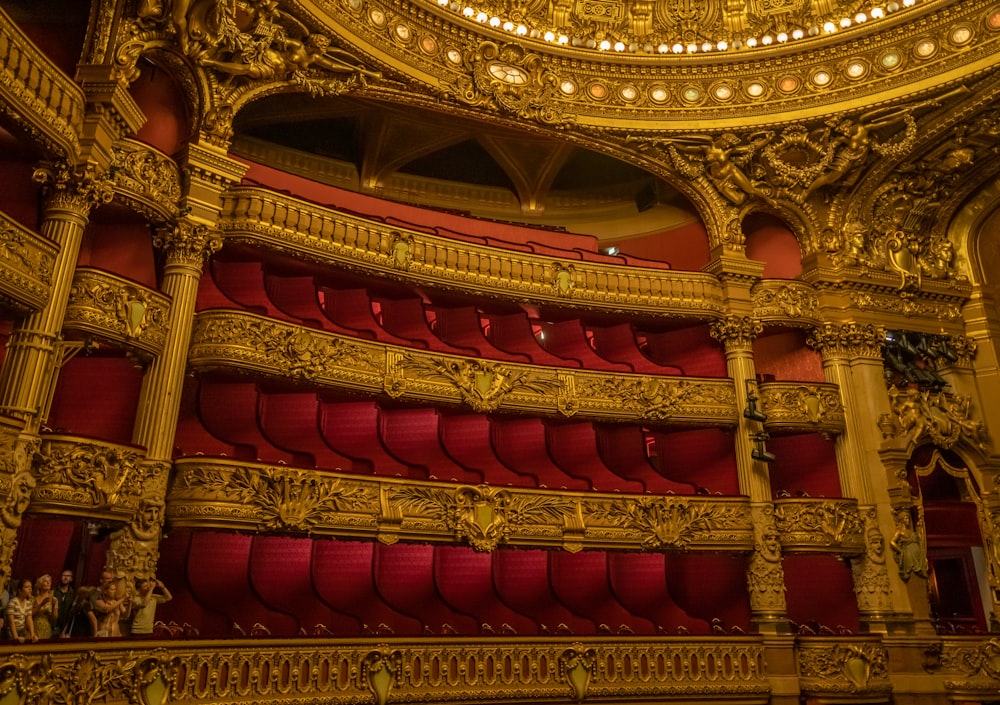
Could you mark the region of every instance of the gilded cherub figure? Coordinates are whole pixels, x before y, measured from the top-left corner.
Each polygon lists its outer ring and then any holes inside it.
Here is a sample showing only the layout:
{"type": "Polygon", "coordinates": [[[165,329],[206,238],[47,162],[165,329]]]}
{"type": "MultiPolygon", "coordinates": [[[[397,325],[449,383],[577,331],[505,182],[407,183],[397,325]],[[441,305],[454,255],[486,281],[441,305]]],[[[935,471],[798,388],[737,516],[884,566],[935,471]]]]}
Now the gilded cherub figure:
{"type": "Polygon", "coordinates": [[[770,141],[772,137],[771,133],[762,133],[752,136],[747,144],[740,144],[741,139],[732,133],[725,133],[713,138],[705,136],[694,136],[675,139],[674,144],[678,151],[699,155],[703,160],[706,172],[716,189],[727,199],[737,206],[743,204],[749,196],[757,197],[767,201],[771,200],[769,193],[755,182],[743,169],[756,152],[770,141]]]}

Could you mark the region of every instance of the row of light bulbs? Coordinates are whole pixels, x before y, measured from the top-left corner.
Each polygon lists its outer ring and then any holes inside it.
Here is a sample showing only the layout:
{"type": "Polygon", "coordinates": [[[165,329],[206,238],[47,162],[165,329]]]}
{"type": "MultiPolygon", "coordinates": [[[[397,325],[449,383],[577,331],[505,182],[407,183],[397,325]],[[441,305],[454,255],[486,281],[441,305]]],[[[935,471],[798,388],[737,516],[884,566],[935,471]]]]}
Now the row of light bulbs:
{"type": "MultiPolygon", "coordinates": [[[[860,12],[853,17],[844,17],[839,22],[827,21],[821,26],[812,26],[808,30],[794,29],[791,33],[779,32],[773,36],[765,35],[759,39],[752,37],[745,40],[694,43],[663,43],[656,47],[651,44],[642,45],[641,49],[646,53],[675,54],[720,51],[731,49],[752,48],[801,39],[807,36],[814,37],[822,33],[829,34],[873,19],[877,20],[904,7],[912,7],[918,0],[894,0],[883,6],[875,6],[868,13],[860,12]]],[[[604,51],[637,52],[641,47],[635,43],[627,45],[621,41],[602,40],[571,38],[567,35],[532,28],[493,16],[453,0],[436,0],[437,4],[469,18],[516,35],[558,44],[604,51]]]]}

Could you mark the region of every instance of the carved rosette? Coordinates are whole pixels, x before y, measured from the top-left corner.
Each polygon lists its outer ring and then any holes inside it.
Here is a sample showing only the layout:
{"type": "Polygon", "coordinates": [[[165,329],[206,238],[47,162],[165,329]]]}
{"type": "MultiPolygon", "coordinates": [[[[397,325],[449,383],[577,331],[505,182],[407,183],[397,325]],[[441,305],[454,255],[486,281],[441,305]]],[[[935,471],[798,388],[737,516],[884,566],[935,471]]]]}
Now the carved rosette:
{"type": "Polygon", "coordinates": [[[65,318],[66,326],[154,355],[159,353],[164,346],[169,326],[170,299],[160,293],[98,270],[78,268],[75,273],[65,318]]]}
{"type": "Polygon", "coordinates": [[[68,211],[84,218],[94,207],[109,203],[114,197],[114,183],[109,171],[100,169],[91,162],[73,168],[65,161],[44,163],[36,169],[33,175],[34,182],[40,184],[47,208],[68,211]]]}
{"type": "Polygon", "coordinates": [[[784,619],[786,610],[784,574],[781,561],[781,549],[780,536],[775,524],[774,510],[768,505],[756,505],[751,507],[754,531],[754,549],[747,568],[747,582],[752,614],[755,619],[773,620],[784,619]]]}
{"type": "Polygon", "coordinates": [[[764,280],[755,285],[752,290],[752,300],[755,318],[763,322],[776,322],[796,326],[810,326],[819,325],[819,301],[814,288],[810,285],[803,282],[764,280]]]}
{"type": "Polygon", "coordinates": [[[130,518],[138,507],[146,475],[141,466],[143,456],[140,450],[130,447],[93,441],[86,443],[75,437],[44,436],[33,460],[37,484],[33,494],[33,503],[58,507],[72,506],[76,510],[90,511],[100,516],[109,515],[118,519],[122,513],[130,518]]]}
{"type": "Polygon", "coordinates": [[[210,256],[221,248],[223,244],[221,234],[217,231],[209,228],[203,224],[181,219],[173,228],[161,228],[156,232],[153,242],[154,246],[165,252],[168,264],[181,264],[195,267],[199,269],[210,256]]]}
{"type": "Polygon", "coordinates": [[[804,695],[812,697],[853,695],[860,696],[887,695],[892,690],[888,675],[888,653],[882,644],[869,638],[852,636],[849,642],[828,638],[803,637],[799,639],[797,654],[800,687],[804,695]]]}
{"type": "Polygon", "coordinates": [[[775,526],[780,536],[782,548],[804,551],[812,549],[835,550],[842,553],[857,554],[864,550],[863,528],[856,501],[845,499],[777,499],[774,510],[775,526]]]}
{"type": "Polygon", "coordinates": [[[602,547],[629,550],[748,550],[754,532],[747,503],[741,498],[697,497],[656,497],[458,485],[385,478],[376,480],[332,472],[305,470],[190,458],[176,461],[177,474],[168,497],[167,516],[175,526],[210,526],[243,530],[377,538],[390,543],[399,539],[467,543],[478,550],[492,550],[501,545],[562,547],[571,550],[602,547]]]}
{"type": "Polygon", "coordinates": [[[116,193],[133,207],[159,221],[166,221],[176,216],[181,192],[179,168],[173,160],[145,144],[132,140],[122,140],[114,145],[111,168],[116,193]]]}
{"type": "Polygon", "coordinates": [[[763,330],[763,324],[757,319],[746,316],[727,316],[726,318],[712,322],[710,330],[711,337],[724,345],[727,351],[732,350],[750,350],[754,342],[763,330]]]}
{"type": "Polygon", "coordinates": [[[545,124],[561,126],[569,124],[571,120],[562,110],[557,100],[559,81],[558,75],[546,69],[546,64],[542,56],[528,51],[518,44],[499,44],[485,40],[466,61],[467,75],[458,76],[442,91],[443,97],[453,98],[467,105],[481,107],[509,114],[523,120],[537,121],[545,124]]]}
{"type": "Polygon", "coordinates": [[[787,430],[803,432],[818,432],[830,435],[840,434],[845,430],[846,418],[838,387],[832,384],[801,384],[774,382],[767,382],[758,385],[763,412],[767,415],[766,429],[771,430],[787,430]]]}
{"type": "Polygon", "coordinates": [[[911,387],[902,390],[894,386],[888,390],[891,411],[878,419],[884,438],[894,443],[917,444],[925,439],[942,448],[952,448],[956,443],[963,442],[980,449],[987,449],[987,438],[985,428],[982,422],[972,418],[971,396],[911,387]]]}
{"type": "Polygon", "coordinates": [[[885,341],[885,329],[871,324],[848,323],[841,325],[829,324],[816,328],[807,339],[807,345],[819,351],[824,359],[851,358],[868,358],[881,360],[885,341]]]}

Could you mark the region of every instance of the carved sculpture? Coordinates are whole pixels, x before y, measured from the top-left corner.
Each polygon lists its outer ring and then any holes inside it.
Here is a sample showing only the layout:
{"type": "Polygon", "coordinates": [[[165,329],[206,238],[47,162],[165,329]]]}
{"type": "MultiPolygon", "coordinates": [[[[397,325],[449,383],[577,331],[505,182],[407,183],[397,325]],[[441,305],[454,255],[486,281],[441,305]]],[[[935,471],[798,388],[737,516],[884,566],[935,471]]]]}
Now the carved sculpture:
{"type": "Polygon", "coordinates": [[[894,513],[897,530],[890,542],[894,557],[899,569],[899,576],[905,581],[909,581],[913,574],[923,578],[928,578],[929,570],[923,536],[914,528],[909,510],[899,510],[894,513]]]}

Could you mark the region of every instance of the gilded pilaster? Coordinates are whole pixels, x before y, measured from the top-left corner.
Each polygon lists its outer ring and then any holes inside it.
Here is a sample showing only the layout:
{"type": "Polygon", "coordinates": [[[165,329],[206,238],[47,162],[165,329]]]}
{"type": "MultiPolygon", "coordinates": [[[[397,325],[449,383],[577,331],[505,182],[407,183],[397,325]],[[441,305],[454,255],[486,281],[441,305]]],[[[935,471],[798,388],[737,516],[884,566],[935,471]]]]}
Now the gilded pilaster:
{"type": "Polygon", "coordinates": [[[45,202],[40,234],[54,242],[59,248],[53,267],[50,300],[44,308],[20,321],[10,337],[7,355],[0,378],[0,411],[25,421],[27,432],[36,432],[45,419],[54,389],[57,372],[64,359],[65,349],[59,339],[84,230],[91,208],[111,201],[113,194],[112,183],[107,173],[90,164],[74,169],[64,162],[42,165],[33,176],[42,186],[45,202]]]}
{"type": "Polygon", "coordinates": [[[163,292],[171,298],[169,330],[162,353],[150,367],[144,380],[133,436],[133,443],[147,448],[148,458],[165,461],[170,459],[191,335],[198,287],[204,261],[221,247],[222,241],[218,234],[204,225],[185,220],[180,222],[171,230],[160,231],[154,243],[166,252],[166,259],[163,278],[163,292]]]}
{"type": "Polygon", "coordinates": [[[821,353],[824,372],[827,381],[837,384],[842,394],[847,423],[844,431],[836,440],[837,465],[842,494],[858,500],[865,518],[866,554],[851,560],[859,609],[864,626],[871,631],[886,631],[886,619],[903,620],[912,614],[906,587],[886,565],[886,536],[894,536],[896,531],[890,500],[889,473],[878,454],[882,441],[876,421],[888,407],[888,397],[871,391],[885,388],[882,355],[885,337],[884,328],[870,324],[845,323],[841,325],[827,324],[814,330],[807,342],[821,353]]]}

